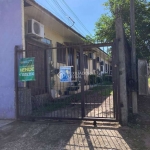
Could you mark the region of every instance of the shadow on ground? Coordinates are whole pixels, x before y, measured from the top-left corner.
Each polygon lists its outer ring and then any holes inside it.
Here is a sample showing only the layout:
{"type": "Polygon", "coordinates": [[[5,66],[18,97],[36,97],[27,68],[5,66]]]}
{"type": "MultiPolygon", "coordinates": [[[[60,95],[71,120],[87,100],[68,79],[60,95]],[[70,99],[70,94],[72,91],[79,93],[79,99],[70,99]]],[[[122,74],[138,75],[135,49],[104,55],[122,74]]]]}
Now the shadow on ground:
{"type": "Polygon", "coordinates": [[[67,122],[41,121],[36,122],[15,122],[0,128],[0,150],[102,150],[131,150],[129,149],[136,150],[145,150],[147,149],[143,140],[142,135],[143,131],[141,128],[129,127],[121,127],[117,124],[109,124],[99,123],[95,128],[91,123],[87,122],[83,123],[79,122],[70,122],[72,121],[67,122]]]}
{"type": "Polygon", "coordinates": [[[148,124],[150,127],[150,95],[146,95],[148,96],[138,96],[138,116],[139,114],[138,118],[138,122],[141,124],[148,124]]]}

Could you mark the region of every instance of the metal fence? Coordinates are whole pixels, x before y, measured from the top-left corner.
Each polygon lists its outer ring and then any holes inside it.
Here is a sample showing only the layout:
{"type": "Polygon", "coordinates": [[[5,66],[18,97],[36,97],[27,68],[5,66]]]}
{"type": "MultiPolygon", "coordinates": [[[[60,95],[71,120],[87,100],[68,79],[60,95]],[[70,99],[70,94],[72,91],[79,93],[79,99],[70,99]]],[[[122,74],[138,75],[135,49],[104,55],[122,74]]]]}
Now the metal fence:
{"type": "Polygon", "coordinates": [[[52,48],[48,47],[47,48],[38,46],[33,44],[28,45],[26,50],[20,50],[16,49],[16,65],[15,69],[16,75],[16,94],[17,114],[18,118],[22,118],[65,119],[75,119],[98,120],[117,121],[119,113],[118,108],[118,90],[117,75],[118,71],[113,60],[116,56],[114,43],[104,43],[93,45],[83,45],[85,44],[75,45],[69,44],[65,46],[57,42],[57,46],[52,48]],[[34,63],[35,81],[19,81],[19,70],[20,60],[23,58],[29,58],[31,57],[35,59],[34,63]],[[61,78],[60,71],[60,67],[71,66],[71,82],[60,82],[61,78]],[[111,50],[114,49],[114,52],[111,50]]]}

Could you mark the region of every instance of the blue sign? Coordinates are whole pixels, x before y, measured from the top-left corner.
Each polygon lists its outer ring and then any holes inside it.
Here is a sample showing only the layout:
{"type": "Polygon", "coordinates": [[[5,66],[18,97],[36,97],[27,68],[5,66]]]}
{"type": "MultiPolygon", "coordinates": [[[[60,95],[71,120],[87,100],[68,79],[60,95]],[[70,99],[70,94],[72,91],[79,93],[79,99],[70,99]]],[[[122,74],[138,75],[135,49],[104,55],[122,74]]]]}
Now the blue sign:
{"type": "Polygon", "coordinates": [[[60,82],[71,82],[71,66],[60,66],[60,71],[58,75],[59,79],[60,77],[60,82]]]}

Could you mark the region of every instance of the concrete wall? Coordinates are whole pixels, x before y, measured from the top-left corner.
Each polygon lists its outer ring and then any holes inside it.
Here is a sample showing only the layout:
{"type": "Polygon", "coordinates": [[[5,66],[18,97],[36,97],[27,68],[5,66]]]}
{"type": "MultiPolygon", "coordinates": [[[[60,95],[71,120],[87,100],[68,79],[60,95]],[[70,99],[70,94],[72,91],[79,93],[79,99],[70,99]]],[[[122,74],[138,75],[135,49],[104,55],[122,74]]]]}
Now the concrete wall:
{"type": "Polygon", "coordinates": [[[23,45],[22,23],[22,18],[23,10],[22,12],[23,1],[21,0],[1,0],[0,3],[0,20],[1,18],[0,25],[0,80],[1,78],[0,85],[0,119],[15,119],[16,115],[15,114],[15,93],[14,89],[15,85],[14,78],[14,49],[15,45],[23,45]]]}
{"type": "Polygon", "coordinates": [[[116,38],[118,41],[119,58],[119,77],[118,81],[119,79],[120,97],[120,104],[122,105],[121,110],[121,115],[120,117],[122,125],[127,125],[128,119],[128,106],[127,91],[126,78],[126,74],[125,57],[125,43],[124,43],[125,41],[124,36],[123,25],[121,17],[119,17],[121,16],[117,17],[116,21],[115,25],[116,23],[116,38]]]}
{"type": "Polygon", "coordinates": [[[138,59],[138,89],[139,95],[148,95],[148,74],[147,61],[145,60],[138,59]]]}

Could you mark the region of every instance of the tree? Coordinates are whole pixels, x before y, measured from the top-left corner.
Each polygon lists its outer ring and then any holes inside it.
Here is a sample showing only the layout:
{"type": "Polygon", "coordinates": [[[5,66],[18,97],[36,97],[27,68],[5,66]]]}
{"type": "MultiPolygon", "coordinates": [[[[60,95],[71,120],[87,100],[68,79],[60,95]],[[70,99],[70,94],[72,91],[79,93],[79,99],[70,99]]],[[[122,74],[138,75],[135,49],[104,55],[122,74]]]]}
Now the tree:
{"type": "MultiPolygon", "coordinates": [[[[97,41],[104,41],[108,42],[112,41],[115,37],[115,22],[116,10],[119,10],[119,16],[120,14],[123,20],[123,24],[125,32],[126,37],[129,43],[131,44],[130,41],[131,41],[130,36],[130,0],[108,0],[104,5],[110,10],[110,14],[106,14],[102,15],[98,21],[96,23],[95,34],[94,39],[97,41]]],[[[146,0],[135,0],[135,27],[136,39],[136,43],[137,57],[140,58],[144,58],[148,60],[149,62],[150,58],[150,2],[149,2],[146,0]]]]}

